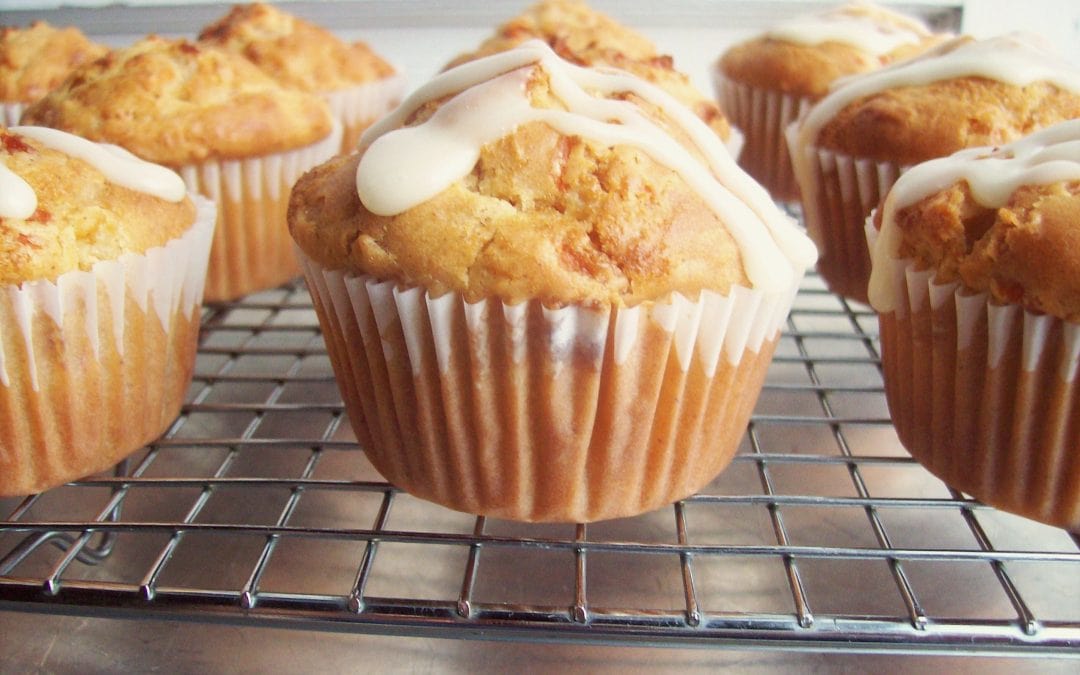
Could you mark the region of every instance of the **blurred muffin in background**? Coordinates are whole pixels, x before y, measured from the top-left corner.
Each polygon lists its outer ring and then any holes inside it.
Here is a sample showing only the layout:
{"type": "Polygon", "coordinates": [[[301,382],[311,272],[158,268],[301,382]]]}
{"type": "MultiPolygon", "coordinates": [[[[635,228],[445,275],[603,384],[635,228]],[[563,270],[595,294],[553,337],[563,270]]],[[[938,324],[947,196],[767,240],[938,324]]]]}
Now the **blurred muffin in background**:
{"type": "Polygon", "coordinates": [[[58,128],[95,141],[117,144],[144,159],[170,167],[180,173],[191,191],[206,195],[218,203],[218,221],[206,288],[207,300],[226,300],[281,284],[300,274],[284,220],[290,189],[302,173],[339,151],[341,129],[324,100],[316,95],[282,87],[245,58],[215,47],[150,36],[127,48],[113,52],[74,71],[66,81],[24,112],[23,122],[58,128]]]}
{"type": "Polygon", "coordinates": [[[197,38],[200,43],[214,45],[243,56],[283,86],[323,96],[343,125],[342,152],[353,151],[364,129],[399,103],[406,79],[362,41],[346,43],[327,30],[267,4],[253,3],[234,6],[225,16],[204,28],[197,38]]]}
{"type": "Polygon", "coordinates": [[[870,266],[864,230],[865,220],[900,173],[909,166],[971,147],[1004,144],[1061,121],[1080,117],[1080,69],[1048,50],[1034,37],[1012,34],[981,40],[965,36],[953,38],[916,57],[842,81],[788,130],[793,165],[801,191],[804,217],[809,234],[820,247],[818,271],[832,291],[866,303],[870,266]]]}
{"type": "Polygon", "coordinates": [[[760,35],[731,47],[717,61],[712,72],[717,95],[724,113],[745,134],[745,146],[739,160],[742,167],[766,187],[777,200],[798,201],[799,194],[784,133],[786,128],[815,101],[823,97],[837,79],[876,69],[924,50],[940,39],[919,20],[860,1],[817,13],[795,17],[777,25],[760,35]]]}
{"type": "Polygon", "coordinates": [[[105,54],[109,48],[91,41],[75,27],[56,28],[43,21],[35,21],[27,27],[0,26],[0,103],[3,107],[3,116],[0,122],[9,126],[17,124],[25,106],[36,101],[62,82],[72,70],[105,54]]]}
{"type": "Polygon", "coordinates": [[[474,51],[457,56],[448,64],[447,68],[481,57],[513,48],[530,39],[541,39],[562,58],[579,65],[596,67],[607,66],[627,71],[664,89],[698,115],[724,142],[733,155],[738,155],[742,144],[742,135],[732,127],[716,103],[695,88],[687,75],[675,69],[673,57],[659,54],[655,45],[643,35],[594,10],[581,0],[543,0],[502,25],[474,51]]]}

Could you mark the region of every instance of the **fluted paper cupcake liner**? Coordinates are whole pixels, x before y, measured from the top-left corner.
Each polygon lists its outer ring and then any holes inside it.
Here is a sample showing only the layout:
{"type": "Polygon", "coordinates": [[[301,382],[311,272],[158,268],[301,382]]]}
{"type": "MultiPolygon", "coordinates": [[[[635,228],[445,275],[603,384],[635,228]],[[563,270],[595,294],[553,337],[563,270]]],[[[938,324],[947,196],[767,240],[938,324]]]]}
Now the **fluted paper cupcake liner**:
{"type": "Polygon", "coordinates": [[[721,106],[731,123],[742,130],[745,138],[741,154],[737,156],[740,165],[769,191],[773,198],[782,201],[799,201],[799,189],[792,169],[785,131],[812,103],[812,99],[754,87],[728,79],[716,68],[713,72],[714,87],[721,106]]]}
{"type": "Polygon", "coordinates": [[[362,132],[374,122],[400,103],[406,84],[406,79],[403,74],[397,73],[385,78],[348,88],[322,93],[333,113],[343,125],[343,131],[340,148],[341,153],[348,153],[355,150],[362,132]]]}
{"type": "Polygon", "coordinates": [[[900,298],[896,311],[880,315],[883,373],[888,404],[899,438],[914,458],[944,482],[988,504],[1044,522],[1076,531],[1080,526],[1080,326],[1053,317],[1031,313],[1016,305],[999,305],[954,283],[938,284],[931,272],[917,270],[911,261],[894,262],[900,298]]]}
{"type": "Polygon", "coordinates": [[[351,423],[372,464],[391,482],[418,496],[461,511],[526,521],[579,522],[634,515],[686,497],[708,483],[731,461],[743,434],[795,291],[771,295],[738,287],[727,296],[705,292],[696,302],[683,297],[624,309],[548,308],[533,300],[510,306],[493,298],[472,304],[454,292],[434,298],[423,290],[322,268],[298,250],[351,423]]]}
{"type": "Polygon", "coordinates": [[[3,122],[4,126],[9,127],[18,125],[23,111],[26,105],[19,102],[2,102],[3,110],[3,122]]]}
{"type": "Polygon", "coordinates": [[[103,470],[161,434],[177,415],[191,379],[199,327],[202,292],[215,218],[214,204],[197,196],[198,220],[184,235],[138,255],[128,253],[116,260],[96,263],[90,271],[72,271],[59,276],[56,281],[38,281],[0,287],[0,495],[28,494],[103,470]]]}
{"type": "MultiPolygon", "coordinates": [[[[803,151],[810,172],[805,177],[795,168],[800,184],[803,213],[808,234],[819,247],[817,269],[831,291],[866,304],[870,269],[870,260],[863,228],[867,217],[907,167],[892,163],[859,158],[808,145],[803,151]]],[[[798,125],[790,125],[787,132],[790,148],[798,148],[795,139],[798,125]]]]}
{"type": "Polygon", "coordinates": [[[292,187],[302,174],[338,153],[341,140],[341,124],[335,121],[331,134],[315,143],[295,150],[246,159],[211,161],[177,168],[190,191],[207,196],[217,203],[218,218],[206,281],[205,298],[209,301],[226,301],[257,291],[274,287],[299,276],[300,270],[292,251],[292,241],[287,230],[286,213],[292,187]]]}

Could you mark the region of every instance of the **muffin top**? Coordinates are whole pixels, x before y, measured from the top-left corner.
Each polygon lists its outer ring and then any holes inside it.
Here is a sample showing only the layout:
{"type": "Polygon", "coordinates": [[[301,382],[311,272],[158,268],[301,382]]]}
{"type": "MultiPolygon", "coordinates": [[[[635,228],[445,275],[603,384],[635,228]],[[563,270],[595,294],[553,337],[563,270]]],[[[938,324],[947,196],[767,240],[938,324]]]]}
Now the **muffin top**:
{"type": "Polygon", "coordinates": [[[54,281],[59,275],[76,270],[88,271],[96,262],[116,259],[126,253],[142,253],[181,235],[195,222],[195,209],[178,174],[142,160],[117,147],[97,144],[52,128],[22,127],[0,128],[0,284],[13,284],[42,279],[54,281]]]}
{"type": "Polygon", "coordinates": [[[36,21],[26,28],[7,26],[0,27],[0,102],[32,103],[60,84],[72,70],[105,54],[109,48],[92,42],[75,27],[56,28],[43,21],[36,21]]]}
{"type": "Polygon", "coordinates": [[[460,55],[448,64],[447,68],[513,48],[528,40],[536,39],[544,41],[562,58],[578,65],[596,67],[605,66],[624,70],[661,87],[697,114],[725,141],[732,135],[731,127],[716,102],[696,89],[687,75],[675,69],[672,56],[658,53],[655,45],[644,36],[595,11],[579,0],[543,0],[502,25],[475,51],[460,55]]]}
{"type": "Polygon", "coordinates": [[[345,43],[329,31],[269,5],[254,3],[235,6],[222,18],[202,30],[197,39],[200,43],[214,45],[245,57],[283,86],[310,92],[332,91],[354,86],[393,75],[395,70],[362,42],[345,43]]]}
{"type": "Polygon", "coordinates": [[[766,292],[787,289],[817,255],[811,243],[758,184],[740,170],[710,128],[663,90],[626,73],[588,69],[563,61],[545,43],[533,40],[517,48],[459,66],[436,77],[365,134],[359,154],[334,159],[304,176],[294,189],[289,210],[289,228],[300,247],[323,266],[424,287],[434,295],[455,290],[471,301],[494,296],[511,303],[535,298],[550,306],[569,304],[625,306],[678,293],[696,298],[704,288],[725,294],[733,285],[751,286],[766,292]]]}
{"type": "Polygon", "coordinates": [[[942,38],[934,34],[919,20],[867,3],[852,3],[817,13],[795,17],[754,38],[733,46],[722,55],[716,66],[730,79],[751,86],[814,99],[824,96],[833,82],[842,77],[870,71],[897,60],[909,57],[926,49],[942,38]]]}
{"type": "Polygon", "coordinates": [[[798,129],[798,147],[813,145],[851,155],[907,165],[950,154],[964,148],[1005,143],[1060,121],[1080,117],[1080,71],[1027,36],[1012,34],[981,40],[959,36],[909,60],[843,81],[811,109],[798,129]]]}
{"type": "Polygon", "coordinates": [[[214,47],[150,36],[125,49],[117,50],[74,71],[66,81],[24,112],[22,122],[63,129],[92,140],[120,145],[148,161],[174,166],[214,159],[236,159],[285,151],[308,145],[330,134],[333,120],[325,102],[314,94],[284,88],[243,57],[214,47]]]}
{"type": "Polygon", "coordinates": [[[872,250],[873,268],[869,291],[870,301],[879,312],[893,311],[898,291],[890,260],[913,260],[920,270],[934,269],[939,283],[958,282],[969,289],[989,293],[995,302],[1018,304],[1031,311],[1050,315],[1080,324],[1080,120],[1072,120],[1044,129],[1016,142],[1001,146],[970,149],[916,166],[900,176],[875,217],[880,233],[872,250]]]}

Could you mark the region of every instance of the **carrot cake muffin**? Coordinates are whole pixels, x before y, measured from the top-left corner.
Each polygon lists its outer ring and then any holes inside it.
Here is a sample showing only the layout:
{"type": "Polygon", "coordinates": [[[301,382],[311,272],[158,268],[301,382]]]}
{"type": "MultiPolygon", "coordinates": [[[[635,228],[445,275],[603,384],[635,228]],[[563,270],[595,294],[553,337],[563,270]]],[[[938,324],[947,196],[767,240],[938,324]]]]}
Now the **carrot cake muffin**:
{"type": "Polygon", "coordinates": [[[91,41],[75,27],[56,28],[43,21],[34,21],[28,27],[0,26],[0,105],[4,106],[0,124],[16,125],[25,106],[36,101],[62,82],[72,70],[105,54],[109,48],[91,41]]]}
{"type": "Polygon", "coordinates": [[[214,203],[188,195],[181,177],[165,168],[145,162],[114,146],[100,145],[58,130],[38,127],[0,128],[0,321],[0,496],[29,494],[106,469],[161,434],[177,415],[191,381],[200,319],[201,297],[214,221],[214,203]]]}
{"type": "Polygon", "coordinates": [[[790,128],[793,165],[800,185],[807,229],[822,251],[817,268],[830,288],[846,297],[865,302],[870,268],[863,227],[867,216],[902,171],[913,164],[948,155],[965,148],[1006,143],[1058,122],[1080,117],[1080,70],[1022,34],[1013,34],[982,40],[964,36],[952,39],[919,56],[845,81],[812,107],[796,127],[790,128]]]}
{"type": "Polygon", "coordinates": [[[448,67],[506,50],[532,39],[543,40],[561,57],[575,64],[594,67],[612,67],[627,71],[665,89],[702,118],[723,140],[726,146],[737,156],[742,144],[742,135],[732,127],[716,103],[695,88],[687,75],[676,69],[672,56],[658,53],[657,47],[643,35],[594,10],[579,0],[543,0],[502,25],[473,52],[460,55],[451,62],[448,67]]]}
{"type": "Polygon", "coordinates": [[[324,96],[343,126],[342,152],[354,151],[362,130],[400,102],[406,80],[362,41],[346,43],[327,30],[267,4],[253,3],[234,6],[226,15],[203,30],[198,37],[200,43],[214,45],[244,56],[283,86],[324,96]]]}
{"type": "Polygon", "coordinates": [[[794,17],[777,25],[760,35],[728,48],[716,63],[713,72],[716,91],[725,114],[745,135],[745,146],[739,158],[740,165],[767,188],[776,199],[798,201],[799,194],[791,166],[784,130],[815,101],[823,97],[834,83],[841,78],[873,70],[926,49],[939,39],[920,20],[864,2],[857,2],[836,7],[817,13],[794,17]]]}
{"type": "Polygon", "coordinates": [[[191,191],[209,196],[218,203],[218,221],[205,295],[208,300],[225,300],[281,284],[299,274],[284,220],[290,188],[301,173],[339,151],[341,130],[324,101],[316,95],[282,87],[246,59],[219,48],[150,36],[127,48],[115,51],[75,71],[64,83],[24,112],[23,122],[62,129],[96,141],[117,144],[144,159],[178,170],[191,191]]]}
{"type": "Polygon", "coordinates": [[[972,149],[914,166],[893,185],[876,217],[877,230],[869,226],[873,264],[869,299],[880,316],[883,364],[888,402],[900,439],[917,460],[950,485],[992,505],[1071,530],[1080,530],[1080,231],[1080,119],[1058,124],[1007,145],[972,149]]]}
{"type": "Polygon", "coordinates": [[[804,234],[737,165],[708,126],[662,89],[622,71],[585,69],[561,59],[542,41],[532,41],[442,73],[364,134],[359,155],[335,158],[306,175],[295,189],[288,216],[352,424],[372,463],[392,482],[420,496],[462,511],[523,520],[574,522],[633,515],[690,495],[711,480],[730,460],[740,441],[796,288],[816,252],[804,234]]]}

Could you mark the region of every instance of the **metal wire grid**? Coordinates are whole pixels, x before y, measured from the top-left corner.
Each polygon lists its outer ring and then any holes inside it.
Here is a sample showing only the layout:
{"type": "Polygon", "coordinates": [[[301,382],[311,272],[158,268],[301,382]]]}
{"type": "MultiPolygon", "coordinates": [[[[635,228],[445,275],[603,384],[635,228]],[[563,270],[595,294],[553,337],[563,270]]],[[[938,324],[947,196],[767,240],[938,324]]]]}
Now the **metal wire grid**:
{"type": "Polygon", "coordinates": [[[803,649],[1076,653],[1080,643],[1080,542],[1074,536],[984,507],[946,487],[918,467],[897,443],[884,406],[873,314],[830,295],[812,276],[799,295],[741,451],[730,468],[699,495],[639,518],[576,526],[524,525],[454,513],[394,490],[368,465],[349,430],[306,290],[299,283],[206,311],[195,379],[182,415],[159,442],[141,451],[114,471],[21,500],[0,502],[0,608],[99,615],[150,616],[353,631],[458,637],[758,646],[803,649]]]}

